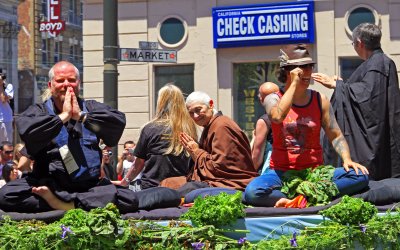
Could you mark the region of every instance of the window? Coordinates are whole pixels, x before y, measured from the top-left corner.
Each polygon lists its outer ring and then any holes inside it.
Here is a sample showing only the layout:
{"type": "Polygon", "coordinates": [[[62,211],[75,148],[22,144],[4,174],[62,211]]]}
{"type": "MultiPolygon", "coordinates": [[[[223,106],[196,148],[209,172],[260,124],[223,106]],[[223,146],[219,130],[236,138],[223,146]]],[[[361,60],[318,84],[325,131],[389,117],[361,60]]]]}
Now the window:
{"type": "Polygon", "coordinates": [[[377,12],[372,8],[367,5],[361,4],[363,5],[358,5],[354,7],[347,12],[345,16],[345,19],[347,23],[346,28],[346,32],[347,30],[348,34],[352,34],[353,29],[360,24],[365,22],[372,23],[378,25],[379,20],[377,12]]]}
{"type": "MultiPolygon", "coordinates": [[[[81,25],[82,20],[80,14],[81,16],[81,12],[80,10],[78,14],[78,8],[76,0],[70,0],[69,3],[68,18],[68,22],[71,24],[77,25],[81,25]]],[[[80,5],[82,5],[81,2],[80,5]]]]}
{"type": "Polygon", "coordinates": [[[251,139],[253,130],[255,126],[257,119],[265,113],[264,109],[261,105],[258,98],[258,91],[260,84],[261,84],[267,81],[273,82],[279,84],[277,79],[279,71],[279,62],[263,62],[259,63],[239,63],[233,65],[234,71],[233,100],[233,118],[247,135],[251,139]]]}
{"type": "Polygon", "coordinates": [[[79,10],[80,14],[79,14],[82,21],[83,19],[83,10],[84,6],[83,8],[84,5],[82,1],[83,0],[81,0],[80,5],[80,12],[79,10]]]}
{"type": "Polygon", "coordinates": [[[168,17],[158,25],[158,39],[162,45],[169,47],[177,47],[181,45],[186,40],[187,36],[187,23],[180,18],[175,16],[172,17],[168,17]]]}
{"type": "Polygon", "coordinates": [[[168,83],[172,83],[181,89],[185,97],[194,91],[194,65],[180,65],[176,66],[155,66],[155,84],[154,91],[155,95],[154,102],[154,107],[156,107],[157,100],[158,96],[158,92],[164,85],[168,83]]]}
{"type": "Polygon", "coordinates": [[[70,46],[69,55],[69,61],[72,62],[74,61],[74,46],[72,45],[70,46]]]}
{"type": "Polygon", "coordinates": [[[41,13],[43,16],[47,18],[48,15],[47,10],[47,4],[48,6],[47,0],[42,0],[41,5],[42,10],[41,13]]]}
{"type": "Polygon", "coordinates": [[[341,58],[339,59],[340,65],[340,74],[343,80],[344,81],[348,80],[348,79],[351,75],[356,69],[363,61],[362,59],[356,58],[341,58]]]}
{"type": "Polygon", "coordinates": [[[58,62],[62,60],[62,47],[61,42],[55,42],[54,45],[54,63],[58,62]]]}
{"type": "Polygon", "coordinates": [[[49,58],[48,47],[49,47],[48,40],[46,39],[42,39],[42,45],[41,49],[42,55],[42,65],[46,67],[48,67],[49,62],[49,58]]]}

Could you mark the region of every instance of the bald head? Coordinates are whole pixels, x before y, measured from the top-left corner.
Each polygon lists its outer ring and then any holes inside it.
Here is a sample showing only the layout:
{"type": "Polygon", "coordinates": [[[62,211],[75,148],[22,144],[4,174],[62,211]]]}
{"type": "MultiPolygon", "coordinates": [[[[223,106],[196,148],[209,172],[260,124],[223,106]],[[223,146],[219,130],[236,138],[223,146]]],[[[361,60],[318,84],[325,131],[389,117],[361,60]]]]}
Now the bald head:
{"type": "Polygon", "coordinates": [[[261,84],[259,88],[259,98],[261,103],[263,103],[265,97],[270,94],[275,92],[279,91],[279,89],[277,85],[275,83],[271,82],[266,82],[262,84],[261,84]]]}

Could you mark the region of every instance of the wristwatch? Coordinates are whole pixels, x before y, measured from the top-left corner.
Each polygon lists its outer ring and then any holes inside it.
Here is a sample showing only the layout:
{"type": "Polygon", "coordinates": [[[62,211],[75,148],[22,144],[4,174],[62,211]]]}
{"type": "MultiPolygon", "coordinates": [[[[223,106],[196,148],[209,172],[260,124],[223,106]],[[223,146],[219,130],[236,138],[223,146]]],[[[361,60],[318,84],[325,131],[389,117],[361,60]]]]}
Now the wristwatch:
{"type": "Polygon", "coordinates": [[[82,123],[83,122],[85,121],[85,118],[87,114],[87,112],[83,111],[81,111],[80,116],[78,122],[82,123]]]}
{"type": "Polygon", "coordinates": [[[126,175],[123,179],[124,179],[129,185],[131,181],[126,175]]]}

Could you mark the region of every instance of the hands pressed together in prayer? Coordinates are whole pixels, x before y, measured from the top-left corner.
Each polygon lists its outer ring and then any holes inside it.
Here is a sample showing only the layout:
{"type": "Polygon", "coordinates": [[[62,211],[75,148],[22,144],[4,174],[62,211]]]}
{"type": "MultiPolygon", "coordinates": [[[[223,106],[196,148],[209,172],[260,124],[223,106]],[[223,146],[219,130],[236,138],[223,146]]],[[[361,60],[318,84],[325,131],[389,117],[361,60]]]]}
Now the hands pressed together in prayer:
{"type": "Polygon", "coordinates": [[[67,122],[71,119],[78,121],[80,119],[81,111],[81,110],[78,103],[76,95],[73,88],[72,87],[68,87],[66,91],[62,109],[63,109],[61,114],[59,115],[63,123],[67,122]]]}
{"type": "Polygon", "coordinates": [[[193,156],[195,151],[200,148],[197,142],[191,137],[187,134],[183,132],[180,135],[180,141],[183,146],[188,152],[191,156],[193,156]]]}

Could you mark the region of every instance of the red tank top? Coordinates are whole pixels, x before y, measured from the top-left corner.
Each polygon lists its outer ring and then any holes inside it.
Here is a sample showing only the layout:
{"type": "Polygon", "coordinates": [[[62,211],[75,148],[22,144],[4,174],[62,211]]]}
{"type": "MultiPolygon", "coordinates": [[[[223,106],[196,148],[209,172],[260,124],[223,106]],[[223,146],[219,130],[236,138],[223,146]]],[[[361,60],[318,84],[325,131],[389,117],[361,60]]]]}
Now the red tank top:
{"type": "MultiPolygon", "coordinates": [[[[273,147],[271,158],[270,167],[277,170],[302,170],[308,168],[314,168],[323,164],[323,155],[320,143],[320,133],[322,112],[319,93],[315,91],[311,90],[311,97],[309,103],[303,106],[292,105],[291,109],[282,123],[272,123],[273,147]]],[[[279,97],[282,97],[282,93],[278,92],[279,97]]]]}

